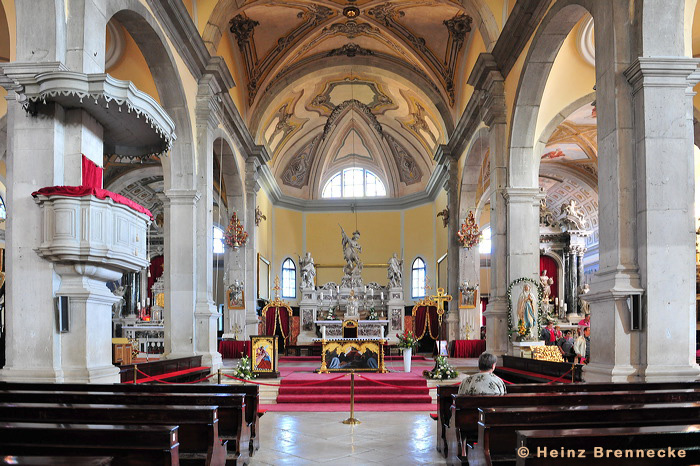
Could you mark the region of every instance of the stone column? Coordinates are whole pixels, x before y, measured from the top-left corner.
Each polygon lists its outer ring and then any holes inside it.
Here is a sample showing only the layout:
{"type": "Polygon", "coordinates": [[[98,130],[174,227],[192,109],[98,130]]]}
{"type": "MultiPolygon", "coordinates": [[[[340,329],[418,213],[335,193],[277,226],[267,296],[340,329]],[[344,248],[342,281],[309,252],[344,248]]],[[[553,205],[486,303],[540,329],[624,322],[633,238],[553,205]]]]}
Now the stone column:
{"type": "MultiPolygon", "coordinates": [[[[260,188],[259,177],[257,170],[260,165],[259,161],[252,157],[249,157],[245,165],[245,215],[240,215],[244,228],[248,233],[248,240],[244,249],[245,261],[245,296],[246,307],[245,334],[246,338],[250,336],[258,334],[258,326],[259,320],[256,313],[257,293],[257,258],[255,245],[256,235],[254,220],[255,216],[255,210],[257,203],[257,193],[260,188]]],[[[276,274],[273,270],[271,273],[271,280],[273,281],[276,274]]]]}
{"type": "Polygon", "coordinates": [[[578,268],[577,277],[577,283],[580,290],[584,284],[585,278],[584,263],[584,259],[585,249],[581,248],[577,252],[577,264],[578,268]]]}
{"type": "Polygon", "coordinates": [[[629,85],[622,72],[629,66],[632,43],[629,21],[615,21],[614,18],[629,17],[629,2],[621,0],[594,3],[594,16],[596,20],[596,104],[598,119],[597,133],[599,179],[606,181],[599,183],[599,201],[600,268],[592,280],[590,293],[586,295],[591,311],[591,363],[584,368],[584,379],[588,382],[623,382],[636,380],[638,353],[638,334],[632,334],[628,331],[626,298],[629,294],[641,292],[636,259],[637,232],[635,195],[637,183],[634,171],[635,162],[634,147],[634,120],[629,85]]]}
{"type": "Polygon", "coordinates": [[[460,270],[459,263],[460,247],[456,233],[459,228],[459,157],[451,153],[447,153],[448,177],[447,185],[448,201],[448,207],[450,214],[448,226],[448,289],[444,291],[454,298],[448,303],[449,309],[446,320],[446,335],[442,335],[444,340],[453,341],[460,338],[459,303],[459,290],[460,270]]]}
{"type": "Polygon", "coordinates": [[[164,208],[165,226],[164,233],[165,267],[164,271],[165,281],[165,311],[164,315],[165,339],[165,358],[189,357],[196,355],[195,329],[196,279],[196,220],[196,205],[201,195],[197,190],[181,189],[170,189],[165,192],[164,208]]]}
{"type": "MultiPolygon", "coordinates": [[[[480,260],[479,247],[477,246],[470,249],[462,248],[459,249],[459,269],[460,273],[459,288],[455,294],[454,299],[459,302],[459,292],[464,282],[468,282],[470,286],[477,286],[480,281],[480,260]]],[[[479,288],[475,302],[476,306],[474,309],[459,309],[459,330],[458,339],[478,339],[481,325],[480,318],[480,305],[479,288]],[[465,335],[464,330],[467,323],[470,328],[469,334],[465,335]]],[[[466,209],[466,212],[475,211],[475,208],[466,209]]],[[[458,218],[458,222],[464,219],[458,218]]]]}
{"type": "Polygon", "coordinates": [[[211,367],[214,373],[222,364],[221,356],[217,349],[217,320],[220,315],[213,301],[213,190],[213,156],[214,131],[218,125],[219,104],[216,95],[221,89],[212,74],[205,74],[200,80],[198,91],[196,113],[197,149],[197,168],[196,175],[197,191],[203,195],[196,205],[196,282],[195,329],[196,353],[202,356],[202,364],[211,367]]]}
{"type": "Polygon", "coordinates": [[[491,168],[490,179],[490,218],[492,249],[491,256],[491,279],[488,305],[484,314],[486,321],[486,343],[488,352],[500,356],[508,352],[508,327],[507,312],[508,306],[506,298],[507,285],[506,205],[504,195],[507,179],[507,148],[508,134],[506,126],[506,111],[504,87],[504,79],[492,54],[481,53],[467,82],[482,93],[483,114],[484,122],[489,128],[489,148],[491,168]]]}
{"type": "Polygon", "coordinates": [[[636,195],[636,219],[638,227],[638,260],[646,312],[639,338],[639,374],[647,381],[695,380],[700,374],[700,369],[695,362],[695,310],[694,209],[693,96],[692,86],[700,80],[700,60],[681,57],[645,57],[637,59],[625,73],[633,89],[635,150],[637,190],[636,195]]]}
{"type": "Polygon", "coordinates": [[[567,262],[568,266],[567,271],[567,301],[566,299],[567,307],[567,315],[577,313],[578,280],[577,273],[578,275],[577,260],[577,249],[571,247],[565,252],[568,258],[567,262]]]}

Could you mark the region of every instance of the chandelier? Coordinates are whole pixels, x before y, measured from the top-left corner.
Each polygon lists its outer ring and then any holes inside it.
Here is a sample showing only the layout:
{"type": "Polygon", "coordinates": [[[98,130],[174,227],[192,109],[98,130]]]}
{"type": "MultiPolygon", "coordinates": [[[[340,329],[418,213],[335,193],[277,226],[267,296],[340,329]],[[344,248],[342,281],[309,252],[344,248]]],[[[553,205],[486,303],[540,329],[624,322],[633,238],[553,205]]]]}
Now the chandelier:
{"type": "Polygon", "coordinates": [[[480,241],[481,237],[478,225],[476,223],[473,212],[469,211],[468,215],[457,234],[458,240],[462,247],[469,249],[477,245],[480,241]]]}
{"type": "Polygon", "coordinates": [[[234,212],[231,218],[230,222],[224,235],[225,240],[227,245],[235,250],[236,250],[240,247],[244,246],[248,238],[248,233],[244,231],[243,226],[237,216],[237,212],[234,212]]]}

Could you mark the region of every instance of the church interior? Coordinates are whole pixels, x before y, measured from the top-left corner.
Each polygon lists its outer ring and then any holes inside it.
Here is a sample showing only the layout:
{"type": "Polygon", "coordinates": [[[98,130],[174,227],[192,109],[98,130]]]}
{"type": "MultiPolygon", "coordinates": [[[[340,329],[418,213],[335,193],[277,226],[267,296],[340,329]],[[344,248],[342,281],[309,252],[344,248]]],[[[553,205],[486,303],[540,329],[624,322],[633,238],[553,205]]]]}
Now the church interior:
{"type": "Polygon", "coordinates": [[[593,459],[594,447],[622,453],[604,464],[697,464],[700,460],[700,203],[697,187],[700,165],[700,1],[688,0],[57,0],[0,0],[0,464],[400,464],[544,464],[541,450],[581,451],[593,459]],[[481,376],[500,379],[506,393],[472,391],[481,376]]]}

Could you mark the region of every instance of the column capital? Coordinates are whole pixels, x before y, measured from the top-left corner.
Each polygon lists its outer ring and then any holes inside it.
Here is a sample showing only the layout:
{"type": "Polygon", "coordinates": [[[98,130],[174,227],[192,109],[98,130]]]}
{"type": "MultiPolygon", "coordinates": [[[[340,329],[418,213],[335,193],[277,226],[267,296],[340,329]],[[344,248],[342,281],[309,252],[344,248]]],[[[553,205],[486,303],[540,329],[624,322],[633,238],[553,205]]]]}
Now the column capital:
{"type": "Polygon", "coordinates": [[[504,85],[505,80],[493,55],[489,53],[481,53],[478,58],[470,75],[467,83],[475,88],[476,91],[480,93],[479,98],[483,113],[482,118],[485,124],[490,127],[495,124],[506,124],[506,114],[505,91],[504,85]]]}
{"type": "Polygon", "coordinates": [[[528,204],[539,205],[541,196],[541,192],[539,188],[518,188],[511,187],[503,189],[503,195],[507,202],[511,204],[528,204]]]}
{"type": "Polygon", "coordinates": [[[175,205],[195,205],[201,196],[200,192],[196,190],[180,189],[171,189],[164,192],[167,200],[168,205],[172,206],[175,205]]]}
{"type": "Polygon", "coordinates": [[[700,81],[700,73],[697,68],[700,64],[700,59],[683,57],[639,57],[623,73],[633,89],[634,94],[644,87],[678,87],[682,88],[693,87],[696,83],[700,81]]]}
{"type": "Polygon", "coordinates": [[[249,159],[245,162],[245,188],[247,193],[252,194],[257,193],[261,187],[259,170],[261,166],[260,162],[256,159],[249,159]]]}

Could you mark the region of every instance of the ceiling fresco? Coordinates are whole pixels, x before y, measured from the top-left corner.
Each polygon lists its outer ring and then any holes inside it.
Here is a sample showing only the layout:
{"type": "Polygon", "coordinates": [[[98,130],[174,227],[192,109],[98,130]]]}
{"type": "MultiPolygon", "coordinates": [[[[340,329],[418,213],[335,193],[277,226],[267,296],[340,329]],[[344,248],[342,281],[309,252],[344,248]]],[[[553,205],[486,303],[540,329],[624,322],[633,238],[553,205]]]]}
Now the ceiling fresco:
{"type": "Polygon", "coordinates": [[[473,21],[457,1],[404,0],[370,1],[299,0],[295,1],[256,0],[239,3],[228,12],[228,30],[224,39],[230,41],[236,59],[237,85],[244,88],[248,107],[242,113],[258,143],[266,145],[272,155],[271,168],[284,194],[303,199],[319,198],[323,181],[343,167],[356,164],[375,171],[386,184],[388,195],[398,197],[424,190],[433,166],[433,155],[438,145],[445,142],[458,114],[455,103],[466,79],[465,63],[473,21]]]}

